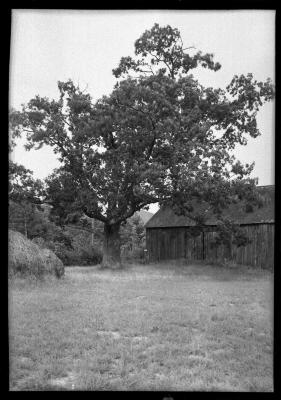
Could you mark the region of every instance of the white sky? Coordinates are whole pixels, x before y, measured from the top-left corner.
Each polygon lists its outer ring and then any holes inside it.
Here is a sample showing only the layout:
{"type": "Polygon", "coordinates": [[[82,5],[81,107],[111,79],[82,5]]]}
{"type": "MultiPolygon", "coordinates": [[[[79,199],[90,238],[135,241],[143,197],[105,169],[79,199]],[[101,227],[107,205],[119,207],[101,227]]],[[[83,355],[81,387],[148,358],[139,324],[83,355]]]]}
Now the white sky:
{"type": "MultiPolygon", "coordinates": [[[[251,71],[258,80],[275,77],[275,12],[260,10],[226,11],[153,11],[149,10],[137,11],[111,11],[13,10],[10,70],[10,105],[18,108],[37,94],[51,98],[58,98],[57,80],[64,81],[70,78],[82,88],[86,87],[95,100],[111,92],[116,81],[112,71],[118,64],[122,56],[133,55],[135,41],[147,29],[157,23],[161,26],[168,24],[180,30],[185,47],[192,45],[204,52],[214,53],[216,61],[222,64],[221,70],[214,72],[201,69],[193,73],[203,86],[208,86],[225,88],[235,74],[246,74],[251,71]]],[[[258,114],[258,125],[262,134],[259,138],[249,140],[248,146],[236,148],[235,155],[243,162],[256,162],[252,176],[258,177],[260,185],[274,184],[274,102],[266,104],[258,114]]],[[[34,176],[43,179],[59,165],[50,147],[26,152],[23,147],[24,140],[20,140],[12,156],[13,160],[34,171],[34,176]]],[[[152,206],[151,211],[155,211],[158,207],[152,206]]]]}

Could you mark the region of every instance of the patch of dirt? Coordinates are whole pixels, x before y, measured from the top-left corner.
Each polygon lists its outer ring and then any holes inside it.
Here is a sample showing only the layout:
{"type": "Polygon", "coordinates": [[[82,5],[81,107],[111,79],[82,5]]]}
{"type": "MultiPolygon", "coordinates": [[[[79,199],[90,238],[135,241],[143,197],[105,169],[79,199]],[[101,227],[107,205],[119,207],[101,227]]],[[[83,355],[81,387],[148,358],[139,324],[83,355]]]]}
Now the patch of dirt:
{"type": "Polygon", "coordinates": [[[178,322],[180,323],[176,322],[174,323],[173,324],[173,325],[186,328],[187,327],[189,326],[185,323],[178,322]]]}
{"type": "Polygon", "coordinates": [[[218,321],[222,321],[226,318],[225,317],[224,315],[219,315],[216,313],[211,316],[211,321],[215,322],[218,321]]]}
{"type": "Polygon", "coordinates": [[[133,336],[129,336],[123,335],[123,336],[117,331],[110,331],[100,330],[96,332],[101,335],[105,335],[113,337],[114,339],[118,339],[122,338],[125,339],[129,339],[133,341],[134,342],[147,341],[149,337],[145,336],[137,335],[133,336]]]}
{"type": "Polygon", "coordinates": [[[75,390],[75,374],[73,373],[68,373],[67,376],[59,378],[51,379],[49,382],[51,386],[56,386],[65,389],[71,390],[75,390]]]}
{"type": "Polygon", "coordinates": [[[96,332],[101,335],[107,335],[111,336],[115,339],[120,339],[121,337],[120,333],[117,331],[106,331],[100,330],[96,332]]]}
{"type": "Polygon", "coordinates": [[[146,336],[135,336],[131,339],[134,341],[138,342],[143,341],[147,341],[148,339],[148,337],[146,336]]]}
{"type": "Polygon", "coordinates": [[[164,374],[160,373],[156,373],[155,376],[156,378],[161,379],[165,379],[166,377],[164,374]]]}
{"type": "Polygon", "coordinates": [[[31,358],[22,356],[23,357],[20,357],[19,361],[21,364],[28,365],[33,363],[31,362],[33,362],[31,358]]]}

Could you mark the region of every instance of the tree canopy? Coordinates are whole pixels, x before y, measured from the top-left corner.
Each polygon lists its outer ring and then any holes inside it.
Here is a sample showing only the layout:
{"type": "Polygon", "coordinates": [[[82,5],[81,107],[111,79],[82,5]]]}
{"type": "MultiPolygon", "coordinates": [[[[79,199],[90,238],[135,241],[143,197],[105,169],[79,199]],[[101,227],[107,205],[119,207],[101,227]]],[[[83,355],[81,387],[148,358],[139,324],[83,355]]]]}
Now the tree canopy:
{"type": "Polygon", "coordinates": [[[44,195],[44,186],[42,182],[38,179],[33,179],[33,172],[22,165],[12,162],[14,161],[9,160],[9,198],[15,202],[19,203],[26,202],[36,204],[40,204],[42,199],[44,195]]]}
{"type": "Polygon", "coordinates": [[[194,68],[203,67],[215,72],[222,66],[214,60],[214,54],[205,54],[193,48],[184,47],[179,31],[169,26],[163,27],[156,24],[135,42],[135,57],[122,57],[119,64],[112,72],[118,80],[111,94],[93,102],[90,94],[83,91],[70,80],[66,82],[58,82],[59,100],[52,100],[38,95],[23,106],[22,111],[11,111],[11,129],[15,137],[25,133],[27,141],[26,148],[30,149],[50,145],[61,161],[61,166],[49,179],[49,198],[62,213],[73,208],[101,221],[106,225],[107,238],[113,226],[118,231],[120,224],[136,212],[152,203],[169,203],[179,212],[188,213],[192,216],[191,200],[195,198],[206,200],[217,213],[232,201],[245,196],[250,201],[257,202],[255,191],[256,180],[248,178],[254,165],[242,165],[231,153],[237,144],[246,145],[248,138],[260,135],[256,119],[259,108],[274,97],[274,89],[270,79],[259,83],[251,73],[234,77],[225,89],[203,87],[190,72],[194,68]]]}

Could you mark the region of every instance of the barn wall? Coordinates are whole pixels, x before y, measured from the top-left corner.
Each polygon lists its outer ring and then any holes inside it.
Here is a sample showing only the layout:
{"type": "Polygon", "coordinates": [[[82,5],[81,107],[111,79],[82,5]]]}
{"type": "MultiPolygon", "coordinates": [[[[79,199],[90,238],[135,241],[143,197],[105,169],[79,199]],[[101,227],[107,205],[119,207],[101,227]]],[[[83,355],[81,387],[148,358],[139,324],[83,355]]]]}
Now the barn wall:
{"type": "Polygon", "coordinates": [[[190,261],[195,260],[232,260],[239,264],[248,265],[264,268],[272,268],[274,261],[274,224],[254,224],[252,225],[245,225],[241,227],[245,232],[251,243],[244,247],[238,247],[234,245],[229,248],[223,245],[217,247],[211,246],[215,236],[215,227],[206,227],[198,233],[194,232],[194,228],[187,227],[171,228],[146,228],[146,238],[149,261],[159,261],[163,260],[184,258],[190,261]]]}

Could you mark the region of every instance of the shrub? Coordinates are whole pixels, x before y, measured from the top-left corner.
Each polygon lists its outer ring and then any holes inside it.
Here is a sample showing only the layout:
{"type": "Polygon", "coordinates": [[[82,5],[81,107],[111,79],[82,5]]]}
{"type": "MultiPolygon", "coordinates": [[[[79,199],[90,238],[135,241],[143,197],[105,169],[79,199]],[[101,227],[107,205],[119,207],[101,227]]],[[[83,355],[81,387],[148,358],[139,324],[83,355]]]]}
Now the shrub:
{"type": "Polygon", "coordinates": [[[135,247],[131,248],[128,246],[122,246],[121,251],[121,256],[126,260],[136,260],[140,261],[144,260],[144,246],[135,247]]]}
{"type": "Polygon", "coordinates": [[[93,247],[85,247],[80,249],[79,255],[81,259],[87,265],[93,264],[94,265],[101,263],[102,259],[102,255],[101,251],[100,251],[92,246],[93,247]]]}
{"type": "Polygon", "coordinates": [[[100,249],[101,245],[99,242],[92,243],[91,236],[88,232],[81,231],[77,234],[72,233],[72,244],[73,250],[68,252],[67,251],[68,259],[68,265],[95,265],[101,263],[102,259],[102,253],[100,249]]]}
{"type": "Polygon", "coordinates": [[[102,253],[97,247],[93,246],[86,242],[84,245],[80,242],[74,241],[73,248],[71,250],[62,243],[60,242],[45,241],[43,238],[36,238],[32,241],[36,243],[42,248],[47,248],[53,251],[56,255],[63,263],[65,266],[76,265],[95,265],[101,263],[102,259],[102,253]]]}

